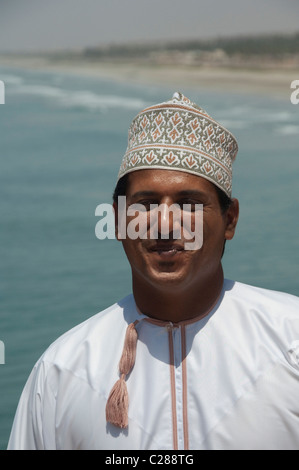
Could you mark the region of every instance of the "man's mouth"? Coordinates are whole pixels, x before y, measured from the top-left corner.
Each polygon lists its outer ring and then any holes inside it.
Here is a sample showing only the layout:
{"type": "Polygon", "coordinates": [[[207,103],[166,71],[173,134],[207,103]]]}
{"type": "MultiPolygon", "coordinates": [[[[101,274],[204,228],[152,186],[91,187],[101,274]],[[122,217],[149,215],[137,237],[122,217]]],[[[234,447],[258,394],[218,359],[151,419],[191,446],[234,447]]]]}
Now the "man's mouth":
{"type": "Polygon", "coordinates": [[[185,248],[181,245],[177,243],[169,242],[159,242],[149,248],[149,251],[157,254],[164,257],[172,257],[183,252],[185,248]]]}

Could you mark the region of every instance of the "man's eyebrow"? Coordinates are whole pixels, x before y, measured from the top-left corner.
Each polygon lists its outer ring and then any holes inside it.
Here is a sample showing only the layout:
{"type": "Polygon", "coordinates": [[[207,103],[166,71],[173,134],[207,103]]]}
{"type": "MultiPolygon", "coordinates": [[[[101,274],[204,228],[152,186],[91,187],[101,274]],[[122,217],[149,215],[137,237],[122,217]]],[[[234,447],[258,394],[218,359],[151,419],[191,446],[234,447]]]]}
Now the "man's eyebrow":
{"type": "Polygon", "coordinates": [[[154,191],[150,191],[142,190],[143,191],[139,191],[131,195],[131,198],[148,197],[157,195],[158,193],[154,191]]]}
{"type": "Polygon", "coordinates": [[[203,197],[207,197],[207,193],[204,192],[199,190],[193,189],[195,190],[190,189],[192,190],[184,190],[179,192],[178,195],[181,196],[194,196],[203,197]]]}

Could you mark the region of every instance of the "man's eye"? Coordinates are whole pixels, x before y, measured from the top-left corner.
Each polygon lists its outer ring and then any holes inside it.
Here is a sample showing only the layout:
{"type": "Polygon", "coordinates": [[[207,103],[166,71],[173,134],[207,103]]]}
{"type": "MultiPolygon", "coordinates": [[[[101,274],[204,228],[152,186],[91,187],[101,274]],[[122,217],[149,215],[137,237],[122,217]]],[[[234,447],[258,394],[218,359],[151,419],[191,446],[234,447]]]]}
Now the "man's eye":
{"type": "Polygon", "coordinates": [[[142,200],[144,201],[139,201],[138,204],[144,207],[145,210],[148,211],[152,210],[157,206],[157,202],[152,200],[142,200]]]}
{"type": "Polygon", "coordinates": [[[179,203],[181,210],[185,211],[186,212],[194,212],[200,210],[202,210],[203,206],[204,205],[196,201],[191,201],[187,200],[189,201],[183,201],[179,203]]]}

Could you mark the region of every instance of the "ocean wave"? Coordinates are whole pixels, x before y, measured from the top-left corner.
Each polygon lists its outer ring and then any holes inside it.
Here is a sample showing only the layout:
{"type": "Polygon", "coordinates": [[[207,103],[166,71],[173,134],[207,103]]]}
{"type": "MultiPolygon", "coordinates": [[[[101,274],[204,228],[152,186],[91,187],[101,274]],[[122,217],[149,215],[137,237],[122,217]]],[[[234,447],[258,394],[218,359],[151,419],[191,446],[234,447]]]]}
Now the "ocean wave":
{"type": "Polygon", "coordinates": [[[117,96],[118,95],[109,95],[99,94],[85,90],[68,90],[57,87],[42,85],[29,85],[21,84],[12,91],[19,94],[39,96],[48,99],[54,99],[57,104],[68,107],[77,107],[95,111],[100,110],[106,110],[112,108],[137,109],[141,109],[146,106],[145,101],[137,98],[117,96]]]}
{"type": "Polygon", "coordinates": [[[269,112],[261,113],[257,119],[261,122],[268,122],[272,123],[279,122],[285,122],[289,121],[293,119],[293,114],[290,112],[285,111],[275,112],[275,109],[273,112],[269,112]]]}
{"type": "Polygon", "coordinates": [[[299,136],[299,126],[297,125],[286,125],[276,129],[276,133],[284,135],[295,135],[299,136]]]}
{"type": "Polygon", "coordinates": [[[22,94],[26,94],[40,96],[48,98],[62,98],[66,95],[65,94],[61,89],[49,86],[41,85],[22,85],[13,90],[14,93],[22,94]]]}
{"type": "Polygon", "coordinates": [[[234,105],[225,111],[230,117],[245,117],[252,114],[255,111],[253,107],[248,105],[236,106],[234,105]]]}
{"type": "Polygon", "coordinates": [[[18,85],[22,84],[24,80],[23,79],[22,77],[14,75],[0,73],[0,78],[4,83],[6,85],[18,85]]]}
{"type": "Polygon", "coordinates": [[[248,128],[248,121],[237,120],[229,119],[221,119],[221,125],[230,130],[237,129],[245,129],[247,126],[248,128]]]}
{"type": "Polygon", "coordinates": [[[285,125],[286,126],[294,122],[294,115],[292,112],[273,109],[274,110],[267,110],[263,108],[246,106],[239,106],[228,109],[218,117],[220,123],[229,129],[243,129],[258,125],[259,126],[264,124],[272,126],[279,124],[285,125]]]}
{"type": "Polygon", "coordinates": [[[67,93],[64,98],[63,102],[64,104],[72,107],[74,106],[85,107],[89,109],[98,110],[112,108],[139,109],[143,108],[146,104],[143,100],[128,97],[128,98],[115,95],[101,95],[88,91],[82,91],[78,92],[67,93]]]}

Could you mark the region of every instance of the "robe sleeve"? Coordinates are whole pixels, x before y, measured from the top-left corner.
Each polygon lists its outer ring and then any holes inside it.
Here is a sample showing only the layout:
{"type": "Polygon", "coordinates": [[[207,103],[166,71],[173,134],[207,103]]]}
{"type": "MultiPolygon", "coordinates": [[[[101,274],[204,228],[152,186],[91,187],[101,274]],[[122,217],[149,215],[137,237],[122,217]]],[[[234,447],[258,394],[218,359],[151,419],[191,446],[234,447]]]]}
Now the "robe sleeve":
{"type": "Polygon", "coordinates": [[[39,361],[32,371],[28,379],[21,396],[16,413],[13,424],[7,450],[55,450],[55,407],[56,403],[54,394],[51,389],[51,385],[47,379],[46,369],[48,365],[39,361]]]}

